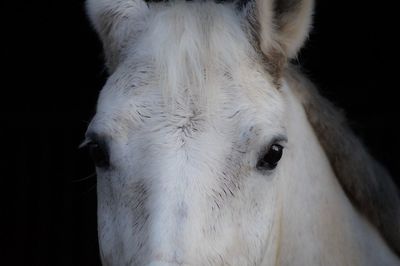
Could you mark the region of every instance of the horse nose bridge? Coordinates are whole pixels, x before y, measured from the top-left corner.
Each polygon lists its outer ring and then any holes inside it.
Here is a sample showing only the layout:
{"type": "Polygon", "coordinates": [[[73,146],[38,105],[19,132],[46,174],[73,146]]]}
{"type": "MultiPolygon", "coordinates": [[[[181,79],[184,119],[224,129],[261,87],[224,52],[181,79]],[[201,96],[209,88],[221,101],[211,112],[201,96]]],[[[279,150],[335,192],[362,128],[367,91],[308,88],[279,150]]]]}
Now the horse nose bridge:
{"type": "Polygon", "coordinates": [[[156,241],[157,244],[162,244],[160,240],[165,240],[166,243],[170,242],[178,244],[178,240],[183,237],[185,231],[187,226],[190,222],[190,215],[189,205],[193,205],[188,200],[188,196],[180,194],[179,192],[173,193],[175,192],[171,191],[158,195],[157,196],[157,200],[153,202],[152,221],[152,233],[157,240],[156,241]]]}
{"type": "Polygon", "coordinates": [[[182,175],[178,176],[170,173],[168,175],[164,174],[159,178],[161,178],[158,183],[154,185],[149,203],[151,209],[149,235],[149,241],[151,252],[155,260],[152,265],[180,265],[180,259],[189,257],[191,243],[199,237],[194,232],[198,232],[201,225],[200,220],[196,216],[196,210],[201,209],[200,203],[201,191],[189,180],[195,177],[182,175]]]}

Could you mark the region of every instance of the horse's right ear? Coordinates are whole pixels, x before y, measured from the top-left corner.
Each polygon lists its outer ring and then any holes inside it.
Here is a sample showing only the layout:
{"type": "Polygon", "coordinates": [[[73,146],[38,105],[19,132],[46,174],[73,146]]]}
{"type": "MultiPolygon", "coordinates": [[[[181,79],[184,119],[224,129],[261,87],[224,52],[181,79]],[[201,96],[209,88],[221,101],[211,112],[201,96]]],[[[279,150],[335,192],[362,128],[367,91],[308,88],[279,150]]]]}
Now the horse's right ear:
{"type": "Polygon", "coordinates": [[[86,5],[88,15],[102,41],[106,59],[106,63],[109,71],[113,72],[118,63],[125,57],[127,44],[143,26],[144,17],[148,10],[147,4],[142,0],[87,0],[86,5]]]}

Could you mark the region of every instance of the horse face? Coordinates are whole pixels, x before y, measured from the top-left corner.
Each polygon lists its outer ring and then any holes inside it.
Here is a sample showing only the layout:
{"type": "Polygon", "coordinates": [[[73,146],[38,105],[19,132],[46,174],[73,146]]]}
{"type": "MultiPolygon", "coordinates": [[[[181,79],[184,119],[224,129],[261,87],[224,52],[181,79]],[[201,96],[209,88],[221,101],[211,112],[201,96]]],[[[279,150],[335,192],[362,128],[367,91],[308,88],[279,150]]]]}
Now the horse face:
{"type": "MultiPolygon", "coordinates": [[[[133,265],[145,265],[151,262],[221,265],[227,263],[233,265],[252,265],[261,261],[269,243],[271,228],[279,219],[279,211],[276,207],[277,193],[276,181],[281,173],[279,162],[279,147],[285,146],[286,137],[283,122],[284,113],[282,100],[278,92],[268,86],[266,80],[256,95],[231,88],[212,88],[218,91],[218,100],[210,110],[199,110],[191,104],[175,106],[172,110],[162,104],[163,98],[157,87],[138,89],[125,96],[115,96],[113,85],[104,89],[100,98],[98,111],[87,133],[98,174],[98,215],[99,237],[102,257],[105,264],[120,265],[128,262],[133,265]]],[[[110,80],[118,79],[118,72],[110,80]]]]}
{"type": "Polygon", "coordinates": [[[277,196],[277,181],[283,172],[278,162],[285,159],[284,148],[287,139],[285,128],[285,100],[282,92],[278,90],[273,75],[266,71],[265,63],[243,27],[243,18],[238,17],[233,6],[210,3],[195,3],[155,4],[152,10],[140,4],[131,2],[122,10],[137,13],[137,17],[146,16],[144,20],[131,20],[125,13],[125,19],[137,26],[133,33],[117,28],[114,33],[110,30],[123,22],[109,23],[107,30],[97,30],[112,49],[108,53],[108,64],[111,75],[100,96],[96,114],[89,127],[86,136],[97,171],[99,241],[102,260],[105,265],[179,265],[183,264],[202,265],[259,265],[273,252],[271,243],[275,237],[272,229],[279,224],[280,211],[277,196]]]}

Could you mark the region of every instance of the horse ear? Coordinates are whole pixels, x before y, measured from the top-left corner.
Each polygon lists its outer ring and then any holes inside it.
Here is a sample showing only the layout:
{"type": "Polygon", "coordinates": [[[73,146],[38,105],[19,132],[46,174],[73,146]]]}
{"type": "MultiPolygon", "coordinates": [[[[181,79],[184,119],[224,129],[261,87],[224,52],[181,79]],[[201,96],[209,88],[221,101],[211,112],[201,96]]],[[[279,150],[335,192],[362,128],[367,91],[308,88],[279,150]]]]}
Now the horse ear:
{"type": "Polygon", "coordinates": [[[255,14],[259,27],[260,46],[264,54],[268,57],[268,54],[272,52],[276,55],[276,52],[283,53],[288,59],[295,57],[305,41],[308,35],[311,26],[313,9],[314,5],[314,0],[256,0],[256,10],[255,14]],[[279,51],[272,51],[276,49],[279,51]]]}
{"type": "Polygon", "coordinates": [[[89,18],[102,41],[106,59],[107,66],[110,72],[112,72],[118,64],[126,55],[128,42],[132,40],[138,32],[143,26],[144,16],[148,10],[147,4],[142,0],[87,0],[86,7],[89,18]]]}

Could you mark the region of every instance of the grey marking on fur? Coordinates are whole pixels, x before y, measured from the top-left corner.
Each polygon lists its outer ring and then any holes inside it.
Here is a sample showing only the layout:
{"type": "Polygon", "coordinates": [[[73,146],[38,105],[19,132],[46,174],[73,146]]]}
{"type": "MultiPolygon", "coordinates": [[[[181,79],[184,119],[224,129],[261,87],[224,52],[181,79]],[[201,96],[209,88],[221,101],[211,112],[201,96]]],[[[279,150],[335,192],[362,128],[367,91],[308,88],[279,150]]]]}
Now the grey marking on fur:
{"type": "Polygon", "coordinates": [[[355,135],[349,127],[342,112],[337,109],[334,105],[320,95],[314,85],[301,74],[298,70],[293,67],[285,71],[285,78],[299,98],[302,103],[308,117],[308,119],[314,129],[317,136],[329,159],[337,178],[345,192],[355,207],[374,224],[389,245],[400,256],[400,195],[397,187],[389,174],[384,167],[372,158],[362,143],[355,135]]]}

